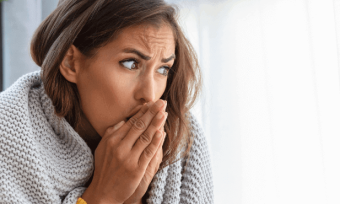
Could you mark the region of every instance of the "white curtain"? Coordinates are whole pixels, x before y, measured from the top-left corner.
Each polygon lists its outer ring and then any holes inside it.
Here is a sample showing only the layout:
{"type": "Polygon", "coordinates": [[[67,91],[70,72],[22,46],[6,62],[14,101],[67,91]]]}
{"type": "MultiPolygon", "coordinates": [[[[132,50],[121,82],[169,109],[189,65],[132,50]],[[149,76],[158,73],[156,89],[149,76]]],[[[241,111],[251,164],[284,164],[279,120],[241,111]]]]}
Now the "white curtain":
{"type": "Polygon", "coordinates": [[[48,14],[56,8],[58,0],[9,0],[1,2],[2,6],[3,31],[3,65],[4,69],[3,78],[3,87],[6,89],[21,76],[27,73],[40,69],[32,60],[30,56],[30,42],[34,32],[41,22],[42,20],[46,18],[48,14]]]}
{"type": "Polygon", "coordinates": [[[340,38],[340,0],[228,0],[173,1],[181,6],[181,21],[185,31],[197,51],[204,78],[204,93],[194,109],[207,135],[213,162],[213,173],[216,204],[306,204],[331,204],[340,203],[340,89],[339,60],[340,38]]]}

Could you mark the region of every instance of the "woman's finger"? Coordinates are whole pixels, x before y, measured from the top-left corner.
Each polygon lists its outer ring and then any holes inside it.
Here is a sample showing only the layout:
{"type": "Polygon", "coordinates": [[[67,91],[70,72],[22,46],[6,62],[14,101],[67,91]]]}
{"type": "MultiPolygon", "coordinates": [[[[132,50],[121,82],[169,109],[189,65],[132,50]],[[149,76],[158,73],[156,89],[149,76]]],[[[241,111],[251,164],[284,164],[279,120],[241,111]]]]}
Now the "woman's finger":
{"type": "Polygon", "coordinates": [[[122,141],[122,145],[123,145],[125,149],[131,150],[134,145],[138,139],[139,138],[143,139],[144,145],[144,149],[151,142],[152,138],[155,134],[156,130],[159,129],[163,121],[164,116],[164,112],[160,112],[164,107],[165,103],[163,100],[159,100],[149,108],[143,116],[138,119],[137,119],[129,124],[127,125],[131,126],[131,127],[129,131],[123,139],[122,141]],[[160,113],[161,115],[158,114],[160,113]]]}
{"type": "MultiPolygon", "coordinates": [[[[137,156],[138,161],[138,165],[141,169],[146,170],[147,167],[152,159],[155,155],[163,139],[162,134],[159,130],[157,130],[150,144],[146,147],[142,153],[141,152],[139,159],[137,156]]],[[[139,154],[134,154],[137,155],[139,154]]]]}
{"type": "Polygon", "coordinates": [[[121,129],[120,131],[123,133],[124,133],[122,138],[120,139],[123,139],[128,131],[129,131],[136,121],[140,118],[149,110],[149,106],[150,106],[153,104],[149,102],[148,104],[144,104],[141,108],[135,115],[131,117],[121,129]]]}
{"type": "Polygon", "coordinates": [[[126,121],[122,121],[120,122],[114,126],[112,131],[114,132],[120,128],[121,127],[122,127],[125,122],[126,121]]]}
{"type": "Polygon", "coordinates": [[[131,122],[139,118],[146,113],[148,109],[148,105],[147,104],[143,104],[138,112],[126,122],[124,121],[122,121],[111,127],[107,129],[102,138],[103,139],[108,139],[109,136],[113,133],[117,131],[117,134],[116,134],[114,139],[120,141],[126,134],[129,130],[130,129],[130,125],[126,123],[133,123],[131,122]]]}
{"type": "Polygon", "coordinates": [[[163,136],[164,131],[162,129],[164,128],[160,126],[164,123],[164,122],[166,119],[166,114],[161,112],[160,111],[154,119],[153,117],[153,119],[147,130],[143,132],[140,136],[136,141],[134,145],[131,149],[132,152],[135,157],[135,159],[138,159],[147,146],[151,143],[156,132],[157,131],[159,131],[163,136]]]}
{"type": "MultiPolygon", "coordinates": [[[[159,130],[161,130],[162,133],[166,132],[164,131],[164,127],[166,120],[164,120],[159,130]]],[[[167,111],[166,113],[165,111],[166,117],[167,120],[168,115],[167,111]]]]}
{"type": "MultiPolygon", "coordinates": [[[[162,161],[163,157],[163,149],[162,147],[164,143],[166,133],[165,132],[162,141],[159,146],[156,153],[151,160],[145,172],[145,174],[149,175],[147,177],[152,179],[158,170],[159,168],[159,166],[162,161]]],[[[151,180],[150,181],[151,183],[151,180]]]]}

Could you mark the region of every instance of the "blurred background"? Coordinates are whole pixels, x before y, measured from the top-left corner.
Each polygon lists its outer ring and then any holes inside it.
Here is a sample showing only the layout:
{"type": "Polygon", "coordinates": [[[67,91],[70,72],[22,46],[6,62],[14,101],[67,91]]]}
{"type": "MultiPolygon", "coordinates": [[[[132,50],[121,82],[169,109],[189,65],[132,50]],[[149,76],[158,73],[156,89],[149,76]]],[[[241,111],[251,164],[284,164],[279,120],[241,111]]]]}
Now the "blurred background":
{"type": "MultiPolygon", "coordinates": [[[[340,203],[340,75],[339,71],[340,29],[340,0],[176,0],[167,0],[180,8],[180,21],[184,31],[197,52],[203,75],[203,95],[192,110],[201,124],[208,140],[212,162],[215,198],[215,204],[331,204],[340,203]]],[[[29,52],[29,45],[33,33],[40,23],[57,5],[58,0],[8,0],[1,3],[2,45],[2,66],[0,70],[0,85],[4,90],[23,74],[40,69],[32,61],[29,52]]]]}

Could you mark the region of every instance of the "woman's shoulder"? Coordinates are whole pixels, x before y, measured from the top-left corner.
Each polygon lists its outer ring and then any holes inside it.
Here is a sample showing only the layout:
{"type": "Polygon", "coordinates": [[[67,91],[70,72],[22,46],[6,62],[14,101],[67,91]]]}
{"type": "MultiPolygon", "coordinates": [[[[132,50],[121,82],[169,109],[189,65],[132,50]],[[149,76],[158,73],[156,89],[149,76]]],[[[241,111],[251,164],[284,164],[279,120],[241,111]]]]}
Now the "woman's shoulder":
{"type": "Polygon", "coordinates": [[[14,128],[15,130],[19,125],[23,123],[23,117],[27,117],[28,113],[27,108],[28,110],[28,97],[31,87],[41,83],[40,72],[33,72],[20,77],[17,81],[4,91],[0,93],[0,130],[5,131],[9,131],[14,128]]]}
{"type": "Polygon", "coordinates": [[[188,144],[185,145],[181,152],[184,153],[188,147],[189,145],[190,147],[189,153],[182,157],[182,165],[193,159],[197,160],[198,161],[193,163],[200,165],[201,163],[202,156],[205,157],[209,157],[210,154],[207,140],[204,129],[199,121],[192,111],[190,111],[186,113],[186,118],[189,125],[189,140],[188,144]]]}
{"type": "Polygon", "coordinates": [[[21,77],[9,87],[4,91],[3,90],[0,94],[0,110],[4,110],[6,108],[4,107],[11,108],[17,108],[14,106],[22,106],[19,104],[25,104],[26,101],[27,103],[28,94],[29,90],[33,87],[39,84],[40,85],[41,84],[40,71],[35,71],[37,72],[32,72],[25,75],[21,77]]]}
{"type": "Polygon", "coordinates": [[[202,145],[206,145],[207,141],[204,130],[202,126],[197,118],[193,113],[192,111],[188,111],[188,112],[186,115],[187,120],[188,120],[190,132],[190,137],[193,138],[193,145],[197,146],[197,145],[201,146],[202,145]]]}
{"type": "Polygon", "coordinates": [[[190,126],[190,135],[193,140],[189,153],[182,161],[182,183],[181,190],[182,188],[181,201],[187,203],[213,203],[213,186],[212,177],[211,160],[207,140],[202,127],[195,115],[190,111],[187,116],[190,126]]]}
{"type": "Polygon", "coordinates": [[[204,134],[204,132],[202,126],[195,115],[194,116],[193,111],[188,111],[187,115],[186,113],[186,118],[188,119],[189,123],[191,129],[190,129],[192,134],[200,134],[200,135],[204,134]]]}
{"type": "Polygon", "coordinates": [[[30,201],[36,203],[52,203],[60,200],[60,196],[64,196],[73,189],[84,185],[91,175],[93,171],[93,158],[90,150],[86,144],[80,137],[64,119],[60,119],[54,114],[52,105],[44,93],[44,88],[41,83],[39,71],[22,77],[10,87],[0,95],[0,171],[4,176],[0,177],[0,186],[4,186],[3,191],[0,191],[0,197],[3,195],[10,195],[4,199],[9,203],[27,203],[30,201]],[[28,187],[32,191],[27,191],[28,187]],[[59,189],[63,189],[62,193],[59,189]]]}

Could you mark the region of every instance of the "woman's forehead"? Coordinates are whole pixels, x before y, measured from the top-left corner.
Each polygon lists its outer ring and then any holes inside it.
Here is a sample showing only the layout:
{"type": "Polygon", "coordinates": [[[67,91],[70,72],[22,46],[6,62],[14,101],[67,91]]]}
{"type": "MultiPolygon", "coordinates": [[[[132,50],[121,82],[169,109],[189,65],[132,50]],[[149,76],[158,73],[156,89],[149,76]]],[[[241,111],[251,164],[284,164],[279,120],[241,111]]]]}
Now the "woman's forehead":
{"type": "Polygon", "coordinates": [[[115,40],[119,47],[123,49],[137,47],[145,52],[149,52],[145,54],[153,55],[153,52],[158,52],[161,50],[166,55],[170,55],[174,54],[175,50],[175,42],[173,32],[170,26],[164,25],[157,27],[150,25],[136,25],[138,26],[133,26],[123,29],[119,34],[115,40]]]}

